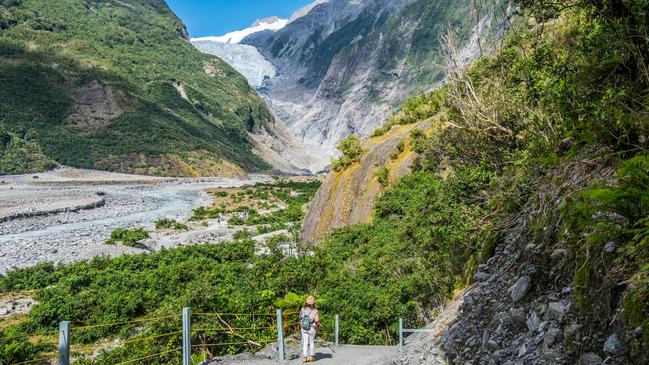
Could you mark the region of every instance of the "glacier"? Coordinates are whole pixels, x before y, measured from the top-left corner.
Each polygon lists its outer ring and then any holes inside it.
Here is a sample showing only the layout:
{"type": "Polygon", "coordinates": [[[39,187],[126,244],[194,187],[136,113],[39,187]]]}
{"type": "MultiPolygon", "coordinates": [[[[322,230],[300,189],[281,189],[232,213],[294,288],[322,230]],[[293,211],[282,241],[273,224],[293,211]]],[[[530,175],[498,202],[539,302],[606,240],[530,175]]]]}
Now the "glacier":
{"type": "Polygon", "coordinates": [[[228,63],[245,77],[253,88],[260,88],[266,78],[272,78],[276,76],[276,68],[253,46],[235,43],[224,43],[216,41],[193,39],[192,44],[202,52],[216,56],[228,63]]]}

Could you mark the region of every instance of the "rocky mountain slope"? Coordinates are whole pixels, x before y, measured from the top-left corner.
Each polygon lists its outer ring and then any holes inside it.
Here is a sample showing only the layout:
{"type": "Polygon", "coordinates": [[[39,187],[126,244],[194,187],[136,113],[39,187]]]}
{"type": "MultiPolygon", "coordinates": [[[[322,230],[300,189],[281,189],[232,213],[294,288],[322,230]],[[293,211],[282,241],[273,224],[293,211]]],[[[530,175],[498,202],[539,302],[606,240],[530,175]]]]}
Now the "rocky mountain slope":
{"type": "MultiPolygon", "coordinates": [[[[584,188],[593,180],[602,178],[612,183],[613,169],[604,165],[595,167],[577,159],[550,171],[551,178],[538,185],[538,201],[527,203],[519,217],[510,223],[511,227],[496,247],[493,256],[478,267],[473,279],[474,284],[461,293],[441,315],[453,312],[452,319],[441,325],[432,324],[443,335],[412,337],[405,352],[394,360],[394,364],[462,364],[467,362],[493,364],[579,364],[586,365],[626,363],[624,355],[623,335],[619,322],[600,332],[589,333],[592,325],[580,312],[573,280],[572,254],[564,242],[549,242],[535,234],[533,226],[543,212],[543,205],[584,188]],[[570,181],[562,186],[552,183],[569,177],[570,181]],[[455,302],[461,303],[459,312],[453,307],[455,302]]],[[[605,247],[601,254],[607,256],[615,256],[615,247],[605,247]]]]}
{"type": "Polygon", "coordinates": [[[153,175],[242,175],[245,171],[269,169],[270,165],[254,153],[255,143],[249,134],[273,127],[274,119],[262,101],[237,72],[220,59],[200,53],[190,44],[185,27],[162,0],[107,0],[99,1],[71,0],[59,1],[13,0],[0,2],[0,125],[17,136],[29,135],[29,140],[40,148],[47,157],[65,165],[153,175]]]}
{"type": "MultiPolygon", "coordinates": [[[[478,6],[473,1],[419,0],[382,0],[374,1],[329,0],[317,1],[298,11],[287,22],[275,27],[258,31],[254,26],[235,34],[249,34],[243,38],[226,36],[197,39],[193,43],[201,50],[225,59],[234,67],[249,77],[251,83],[267,101],[276,116],[306,145],[318,147],[322,156],[335,156],[335,144],[352,133],[364,136],[383,124],[390,115],[395,112],[408,97],[431,89],[442,81],[444,72],[441,40],[451,27],[455,40],[466,63],[490,49],[496,37],[505,27],[506,2],[500,1],[490,5],[478,6]],[[251,53],[245,45],[253,46],[262,54],[244,59],[239,55],[251,53]],[[258,69],[251,74],[250,67],[258,69]],[[241,44],[231,44],[232,39],[241,44]]],[[[327,159],[321,159],[319,166],[310,166],[310,170],[321,170],[327,163],[327,159]]]]}
{"type": "Polygon", "coordinates": [[[307,14],[274,32],[259,32],[246,37],[242,42],[256,47],[277,68],[277,76],[269,80],[261,91],[279,118],[306,143],[320,146],[331,155],[337,142],[352,133],[366,136],[385,121],[408,97],[429,89],[440,82],[443,77],[441,38],[451,26],[457,34],[458,47],[465,48],[466,59],[474,58],[493,41],[493,36],[503,28],[502,10],[485,8],[474,11],[480,19],[471,18],[473,2],[435,0],[363,1],[333,0],[315,5],[307,14]]]}
{"type": "Polygon", "coordinates": [[[425,122],[415,124],[394,126],[386,134],[365,140],[362,145],[363,153],[358,162],[354,163],[341,171],[331,171],[326,177],[321,187],[316,194],[303,223],[301,234],[301,240],[308,242],[315,242],[320,240],[324,237],[333,229],[351,225],[371,222],[374,204],[386,187],[412,172],[411,167],[416,156],[410,146],[411,140],[410,133],[415,129],[428,129],[430,124],[425,122]]]}

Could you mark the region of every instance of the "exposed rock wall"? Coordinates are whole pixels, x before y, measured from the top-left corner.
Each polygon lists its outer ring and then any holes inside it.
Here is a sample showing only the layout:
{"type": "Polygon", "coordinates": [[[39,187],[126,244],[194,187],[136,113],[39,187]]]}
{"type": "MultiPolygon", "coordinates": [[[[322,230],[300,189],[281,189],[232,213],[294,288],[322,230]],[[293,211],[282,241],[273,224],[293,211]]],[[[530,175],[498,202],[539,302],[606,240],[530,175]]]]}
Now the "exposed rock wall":
{"type": "Polygon", "coordinates": [[[277,32],[261,32],[250,35],[242,42],[255,46],[278,69],[277,76],[268,79],[259,90],[273,111],[304,143],[321,147],[324,153],[331,155],[335,153],[335,145],[351,133],[366,137],[376,128],[384,124],[387,119],[407,98],[429,90],[442,82],[445,71],[441,39],[451,26],[456,33],[457,46],[468,63],[480,55],[483,50],[488,50],[504,27],[504,16],[494,14],[493,8],[480,9],[481,19],[472,19],[472,6],[476,3],[469,1],[430,0],[368,1],[333,0],[314,5],[309,12],[277,32]]]}
{"type": "MultiPolygon", "coordinates": [[[[536,191],[524,209],[524,213],[511,220],[495,250],[495,254],[485,263],[480,265],[471,286],[458,298],[464,302],[442,337],[421,336],[413,338],[403,352],[393,360],[393,364],[508,364],[512,365],[539,364],[626,364],[622,340],[626,334],[621,333],[619,319],[614,318],[606,331],[588,335],[589,321],[581,316],[575,300],[573,276],[574,264],[570,249],[559,238],[559,231],[565,229],[560,219],[544,223],[541,236],[535,226],[542,214],[553,209],[562,199],[596,179],[611,179],[613,169],[602,166],[594,167],[587,162],[577,162],[559,167],[550,173],[550,178],[535,187],[536,191]],[[550,182],[553,176],[557,181],[568,181],[560,185],[550,182]]],[[[620,304],[612,303],[614,312],[621,310],[620,304]]],[[[453,310],[452,306],[442,314],[453,310]]],[[[613,251],[603,254],[614,255],[613,251]]]]}
{"type": "Polygon", "coordinates": [[[389,172],[388,184],[394,183],[404,176],[410,173],[410,167],[416,156],[410,149],[410,132],[416,128],[424,129],[429,127],[429,123],[423,122],[416,124],[395,126],[385,135],[364,140],[363,145],[364,152],[359,162],[353,164],[340,172],[333,171],[328,174],[313,201],[305,218],[302,229],[302,239],[308,242],[314,242],[320,240],[332,229],[354,224],[367,223],[371,221],[374,202],[381,195],[385,188],[376,176],[380,168],[386,167],[389,172]],[[399,153],[396,148],[400,141],[404,141],[404,150],[399,153]]]}

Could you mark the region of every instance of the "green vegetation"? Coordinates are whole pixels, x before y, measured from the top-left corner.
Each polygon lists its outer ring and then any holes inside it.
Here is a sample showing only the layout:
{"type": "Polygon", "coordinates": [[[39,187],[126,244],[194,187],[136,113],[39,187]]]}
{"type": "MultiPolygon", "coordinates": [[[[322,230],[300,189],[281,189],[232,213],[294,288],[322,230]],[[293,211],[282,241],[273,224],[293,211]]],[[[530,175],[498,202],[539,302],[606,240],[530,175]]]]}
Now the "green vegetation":
{"type": "Polygon", "coordinates": [[[220,215],[225,213],[225,210],[221,208],[212,208],[201,207],[194,209],[193,214],[189,219],[191,221],[198,221],[208,219],[215,219],[220,215]]]}
{"type": "Polygon", "coordinates": [[[385,186],[388,184],[389,178],[389,173],[390,173],[388,168],[384,166],[379,169],[376,173],[376,175],[377,179],[381,185],[385,186]]]}
{"type": "MultiPolygon", "coordinates": [[[[255,311],[272,312],[280,303],[286,309],[297,309],[298,301],[286,307],[287,299],[296,293],[305,294],[317,288],[320,308],[324,311],[324,336],[329,336],[332,325],[331,314],[338,313],[347,321],[358,326],[344,326],[341,337],[345,342],[383,344],[389,339],[394,344],[396,333],[395,319],[399,316],[415,316],[422,308],[439,304],[454,288],[454,275],[461,275],[462,262],[471,252],[468,216],[473,216],[472,209],[444,193],[456,186],[426,173],[418,173],[405,179],[383,198],[376,211],[382,222],[367,227],[361,226],[335,232],[321,247],[316,248],[314,256],[288,257],[275,247],[286,237],[279,237],[269,245],[272,254],[259,256],[253,254],[254,243],[246,240],[250,234],[247,230],[236,234],[239,242],[210,246],[195,246],[135,256],[124,256],[114,259],[98,258],[91,261],[56,267],[47,263],[30,269],[13,271],[0,279],[0,290],[38,289],[39,303],[27,320],[19,325],[20,330],[31,332],[51,330],[62,317],[79,324],[105,323],[179,312],[182,306],[191,305],[194,311],[245,312],[255,311]],[[421,225],[424,219],[434,219],[436,226],[421,225]],[[435,219],[420,213],[429,211],[435,219]],[[143,288],[136,294],[131,288],[143,288]],[[450,262],[444,265],[435,264],[442,261],[450,262]],[[396,253],[403,258],[395,261],[396,253]]],[[[130,345],[101,356],[94,364],[101,364],[130,359],[153,352],[178,347],[179,335],[170,339],[158,340],[145,347],[130,345]]],[[[83,332],[78,341],[90,342],[103,337],[130,338],[132,326],[121,329],[107,329],[83,332]]],[[[172,323],[152,322],[145,330],[148,336],[174,331],[172,323]]],[[[227,334],[208,336],[212,343],[232,340],[227,334]]],[[[259,330],[247,336],[270,338],[272,330],[259,330]]],[[[290,199],[306,199],[302,194],[290,199]]],[[[166,363],[164,358],[155,363],[166,363]]]]}
{"type": "Polygon", "coordinates": [[[155,228],[158,230],[166,229],[181,230],[187,230],[189,229],[187,225],[181,223],[176,221],[177,220],[164,218],[155,221],[155,228]]]}
{"type": "Polygon", "coordinates": [[[234,207],[221,206],[212,208],[202,207],[195,209],[189,221],[197,221],[216,218],[220,215],[229,214],[228,224],[232,226],[257,226],[257,235],[299,226],[304,218],[306,204],[312,199],[320,185],[319,181],[315,180],[303,181],[279,180],[271,183],[260,183],[243,191],[231,194],[224,191],[218,191],[212,194],[216,197],[227,197],[234,207]],[[241,205],[244,201],[268,211],[262,213],[258,210],[246,205],[241,205]]]}
{"type": "MultiPolygon", "coordinates": [[[[82,324],[109,322],[178,312],[186,304],[198,311],[272,311],[275,307],[296,308],[307,293],[317,292],[324,319],[323,335],[330,333],[334,313],[355,326],[342,326],[341,340],[348,343],[382,344],[395,340],[397,317],[424,318],[470,280],[478,264],[488,259],[512,227],[520,230],[522,242],[532,242],[543,251],[535,264],[542,270],[564,270],[559,278],[541,277],[535,285],[561,287],[576,283],[575,297],[587,328],[583,329],[581,347],[567,352],[576,363],[580,350],[602,348],[597,339],[616,320],[628,331],[642,325],[642,337],[624,338],[629,363],[647,364],[649,272],[648,266],[649,158],[647,151],[649,96],[647,12],[642,11],[644,0],[618,2],[566,0],[559,9],[547,1],[521,0],[526,17],[517,22],[497,55],[482,59],[466,71],[454,70],[444,88],[404,106],[399,120],[407,123],[439,118],[430,131],[412,130],[412,149],[420,154],[413,173],[386,190],[375,206],[373,223],[337,229],[317,247],[297,247],[307,255],[285,255],[278,247],[283,237],[273,239],[269,254],[253,255],[255,244],[246,239],[251,233],[239,233],[237,242],[214,246],[198,246],[112,259],[104,258],[58,267],[48,264],[11,272],[0,278],[0,290],[37,289],[38,304],[26,320],[2,331],[7,335],[51,331],[61,318],[82,324]],[[556,266],[544,255],[557,247],[571,251],[565,262],[556,266]],[[618,318],[614,309],[624,307],[618,318]],[[136,294],[132,288],[145,288],[136,294]]],[[[301,218],[303,203],[310,199],[310,194],[289,194],[293,188],[268,186],[268,190],[241,194],[282,195],[289,207],[264,217],[252,211],[241,224],[273,224],[301,218]]],[[[152,341],[147,348],[130,345],[102,354],[94,363],[106,364],[178,346],[179,338],[152,341]]],[[[132,327],[121,331],[108,329],[84,335],[80,340],[89,342],[101,338],[131,338],[136,331],[132,327]]],[[[341,148],[348,167],[361,154],[360,141],[352,136],[341,148]]],[[[171,332],[171,324],[155,322],[146,328],[146,335],[171,332]]],[[[4,341],[4,349],[26,346],[26,337],[4,341]]],[[[26,355],[2,353],[9,362],[33,357],[37,349],[26,355]]],[[[271,332],[260,330],[246,335],[256,338],[270,338],[271,332]]],[[[212,341],[227,341],[230,337],[222,334],[208,338],[212,341]]],[[[244,350],[237,346],[220,352],[244,350]]]]}
{"type": "Polygon", "coordinates": [[[20,138],[14,134],[9,132],[0,124],[0,175],[7,174],[16,174],[40,172],[56,167],[56,163],[44,155],[39,145],[34,141],[25,139],[30,137],[32,133],[27,133],[24,138],[20,138]]]}
{"type": "MultiPolygon", "coordinates": [[[[266,169],[267,164],[251,152],[252,144],[247,133],[273,119],[261,100],[237,72],[217,58],[200,53],[188,42],[185,27],[162,0],[87,1],[83,0],[30,0],[4,2],[0,9],[0,126],[19,136],[29,133],[31,142],[40,147],[47,158],[69,166],[166,175],[229,174],[235,169],[225,160],[249,170],[266,169]]],[[[9,168],[2,169],[12,172],[24,170],[21,156],[13,152],[0,158],[9,159],[9,168]]]]}
{"type": "Polygon", "coordinates": [[[133,229],[116,229],[111,232],[110,240],[107,240],[105,244],[112,245],[120,243],[125,246],[132,247],[141,247],[140,241],[150,237],[148,233],[144,228],[135,228],[133,229]]]}
{"type": "Polygon", "coordinates": [[[354,163],[359,161],[363,151],[360,139],[357,135],[352,134],[337,144],[338,150],[342,153],[341,157],[332,161],[332,169],[337,172],[341,171],[349,166],[354,163]]]}
{"type": "MultiPolygon", "coordinates": [[[[595,186],[582,190],[566,215],[570,218],[569,235],[572,241],[577,243],[577,269],[575,276],[578,303],[595,327],[607,325],[606,321],[616,313],[611,313],[611,303],[615,301],[616,287],[622,282],[630,279],[634,285],[629,290],[624,301],[625,317],[626,324],[630,329],[641,325],[643,330],[649,328],[649,303],[646,299],[649,294],[649,154],[644,153],[623,162],[621,168],[617,170],[617,186],[608,186],[596,181],[595,186]],[[620,270],[605,270],[606,267],[616,267],[620,270]]],[[[643,340],[633,340],[630,344],[634,353],[641,354],[643,343],[649,341],[649,335],[645,332],[643,340]]]]}
{"type": "MultiPolygon", "coordinates": [[[[483,58],[467,70],[453,70],[445,87],[406,105],[387,125],[436,119],[430,134],[420,130],[412,130],[412,149],[421,155],[414,167],[418,174],[428,174],[457,183],[456,198],[466,202],[484,218],[472,221],[469,228],[473,242],[461,275],[456,277],[456,284],[461,285],[479,262],[487,258],[502,238],[497,228],[519,222],[521,215],[531,220],[528,239],[543,247],[569,247],[571,260],[561,265],[563,285],[576,284],[574,295],[578,303],[588,335],[604,332],[616,318],[616,308],[624,307],[623,318],[617,318],[629,332],[642,325],[642,333],[648,333],[649,309],[646,304],[649,293],[647,242],[648,163],[647,158],[649,79],[646,62],[649,51],[646,4],[641,1],[610,2],[590,1],[564,1],[557,3],[533,0],[520,2],[530,23],[517,22],[497,56],[483,58]],[[616,176],[605,173],[619,166],[616,176]]],[[[649,336],[626,338],[630,363],[645,363],[649,360],[645,351],[649,336]]],[[[581,348],[602,348],[596,341],[584,341],[581,348]]],[[[577,359],[579,349],[569,349],[568,354],[577,359]]],[[[374,225],[383,223],[383,216],[378,213],[374,225]]],[[[550,263],[538,262],[545,271],[550,263]]],[[[379,212],[385,199],[376,203],[379,212]]]]}
{"type": "Polygon", "coordinates": [[[372,137],[376,137],[381,136],[388,132],[394,125],[402,125],[425,121],[435,116],[441,109],[444,98],[444,93],[442,89],[434,92],[412,98],[406,101],[400,111],[395,114],[386,124],[376,129],[372,133],[372,137]]]}
{"type": "Polygon", "coordinates": [[[243,207],[237,209],[241,212],[247,212],[247,217],[244,219],[234,214],[227,222],[232,225],[239,225],[258,226],[258,231],[265,233],[272,232],[267,230],[273,228],[283,229],[287,228],[289,224],[298,225],[302,222],[305,212],[305,205],[312,199],[320,185],[320,181],[314,180],[301,182],[286,180],[268,184],[257,184],[256,189],[246,192],[247,195],[263,199],[268,199],[272,196],[283,203],[285,207],[274,210],[266,214],[261,214],[256,210],[243,207]]]}

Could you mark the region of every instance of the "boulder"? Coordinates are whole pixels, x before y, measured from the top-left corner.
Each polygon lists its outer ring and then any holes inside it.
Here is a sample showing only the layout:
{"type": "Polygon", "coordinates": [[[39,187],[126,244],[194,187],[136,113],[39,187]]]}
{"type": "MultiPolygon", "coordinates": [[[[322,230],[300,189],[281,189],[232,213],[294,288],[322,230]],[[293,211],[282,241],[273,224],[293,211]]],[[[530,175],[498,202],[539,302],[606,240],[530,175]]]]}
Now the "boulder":
{"type": "Polygon", "coordinates": [[[474,281],[479,282],[487,281],[490,279],[491,275],[487,273],[483,272],[477,272],[474,276],[474,281]]]}
{"type": "Polygon", "coordinates": [[[608,242],[607,242],[604,247],[604,251],[607,253],[614,253],[617,247],[616,242],[612,241],[608,242]]]}
{"type": "Polygon", "coordinates": [[[617,335],[617,334],[614,333],[609,336],[605,342],[603,346],[603,351],[609,354],[617,354],[621,352],[622,350],[622,344],[617,335]]]}
{"type": "Polygon", "coordinates": [[[528,330],[532,332],[536,331],[539,327],[540,327],[541,323],[537,315],[536,316],[536,312],[532,311],[530,315],[528,317],[526,323],[528,330]]]}
{"type": "Polygon", "coordinates": [[[513,302],[515,303],[521,300],[529,291],[531,287],[531,278],[526,275],[521,277],[509,288],[508,292],[510,295],[513,302]]]}
{"type": "Polygon", "coordinates": [[[603,359],[598,355],[594,353],[585,353],[580,357],[578,365],[599,365],[603,363],[603,359]]]}
{"type": "Polygon", "coordinates": [[[560,329],[556,328],[550,328],[544,335],[544,344],[549,347],[561,341],[562,337],[563,337],[563,333],[560,329]]]}
{"type": "Polygon", "coordinates": [[[514,322],[518,324],[522,324],[526,322],[526,316],[524,310],[521,308],[514,308],[510,310],[510,314],[513,321],[514,322]]]}
{"type": "Polygon", "coordinates": [[[566,306],[560,302],[551,302],[548,306],[548,311],[551,318],[561,321],[563,318],[567,310],[566,306]]]}

